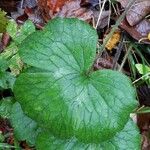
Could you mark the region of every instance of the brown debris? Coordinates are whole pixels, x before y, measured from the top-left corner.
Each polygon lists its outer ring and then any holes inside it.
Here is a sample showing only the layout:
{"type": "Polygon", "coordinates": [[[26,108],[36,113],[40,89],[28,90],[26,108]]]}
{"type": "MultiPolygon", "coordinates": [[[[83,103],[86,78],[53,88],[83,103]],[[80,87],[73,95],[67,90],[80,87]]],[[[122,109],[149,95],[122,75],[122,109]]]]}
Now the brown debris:
{"type": "MultiPolygon", "coordinates": [[[[150,13],[150,0],[135,0],[135,2],[127,13],[126,16],[126,18],[130,26],[133,26],[139,23],[144,17],[150,13]]],[[[122,7],[126,8],[129,2],[129,0],[116,0],[121,3],[122,7]]]]}
{"type": "Polygon", "coordinates": [[[51,19],[55,17],[66,17],[75,18],[75,17],[85,21],[88,21],[92,19],[92,13],[94,13],[90,10],[86,8],[81,7],[80,5],[81,1],[79,0],[65,0],[59,1],[55,0],[55,1],[48,0],[42,1],[44,0],[39,0],[38,3],[39,8],[42,13],[42,15],[44,19],[46,22],[51,19]]]}
{"type": "MultiPolygon", "coordinates": [[[[146,20],[141,21],[140,23],[135,26],[131,27],[126,20],[122,21],[122,24],[121,22],[120,27],[128,32],[132,37],[138,41],[143,38],[146,38],[148,35],[150,31],[150,23],[149,21],[145,19],[146,20]]],[[[150,44],[150,41],[147,39],[141,41],[144,43],[149,44],[150,44]]]]}

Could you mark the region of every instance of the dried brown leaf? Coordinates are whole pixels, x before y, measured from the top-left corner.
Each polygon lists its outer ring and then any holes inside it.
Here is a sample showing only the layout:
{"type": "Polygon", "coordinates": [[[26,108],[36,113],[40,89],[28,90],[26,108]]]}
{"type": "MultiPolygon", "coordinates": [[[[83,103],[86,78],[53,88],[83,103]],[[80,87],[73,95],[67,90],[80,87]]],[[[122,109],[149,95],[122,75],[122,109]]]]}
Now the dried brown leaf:
{"type": "Polygon", "coordinates": [[[70,0],[38,0],[38,6],[42,13],[45,20],[47,21],[52,18],[55,13],[59,12],[63,5],[68,1],[70,0]]]}
{"type": "Polygon", "coordinates": [[[82,8],[80,4],[81,2],[81,0],[59,0],[61,1],[57,0],[38,0],[39,9],[43,12],[43,19],[44,17],[45,21],[47,21],[55,17],[64,17],[79,18],[79,19],[87,21],[91,19],[92,17],[93,12],[92,11],[85,8],[82,8]]]}
{"type": "MultiPolygon", "coordinates": [[[[150,13],[150,0],[135,0],[135,2],[132,6],[128,12],[126,16],[127,22],[128,20],[129,25],[133,26],[140,22],[146,15],[150,13]]],[[[128,4],[130,0],[116,0],[121,3],[121,5],[125,8],[128,4]]]]}
{"type": "Polygon", "coordinates": [[[113,58],[106,53],[104,54],[100,57],[98,58],[94,64],[94,70],[105,69],[112,69],[113,67],[113,58]]]}
{"type": "Polygon", "coordinates": [[[59,17],[67,17],[76,18],[76,17],[82,20],[87,21],[91,19],[92,17],[93,12],[92,11],[85,9],[87,8],[82,8],[80,5],[80,0],[71,0],[73,1],[68,1],[62,8],[62,10],[58,12],[55,16],[56,18],[56,16],[59,17]]]}
{"type": "MultiPolygon", "coordinates": [[[[147,38],[148,35],[150,31],[150,21],[149,21],[145,19],[138,24],[132,27],[131,27],[125,19],[120,25],[120,27],[127,31],[133,38],[139,41],[140,40],[144,38],[147,38]]],[[[150,44],[150,41],[147,39],[148,40],[144,39],[146,40],[142,40],[143,43],[150,44]]]]}

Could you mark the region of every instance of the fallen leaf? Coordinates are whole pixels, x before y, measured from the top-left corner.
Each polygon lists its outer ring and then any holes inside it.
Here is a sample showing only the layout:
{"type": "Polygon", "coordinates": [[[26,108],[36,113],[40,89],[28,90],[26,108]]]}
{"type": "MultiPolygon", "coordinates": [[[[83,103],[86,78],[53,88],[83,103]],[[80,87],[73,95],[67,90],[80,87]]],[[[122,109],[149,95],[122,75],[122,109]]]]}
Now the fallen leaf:
{"type": "Polygon", "coordinates": [[[146,15],[150,13],[150,1],[148,0],[137,0],[133,6],[131,8],[126,16],[126,18],[130,25],[133,26],[140,22],[146,15]]]}
{"type": "Polygon", "coordinates": [[[88,8],[84,8],[80,6],[81,2],[81,0],[60,0],[62,1],[56,0],[55,1],[49,0],[40,0],[38,1],[39,9],[43,12],[42,15],[45,21],[47,21],[53,18],[58,17],[65,17],[78,18],[82,20],[87,21],[91,19],[92,19],[92,15],[93,13],[92,11],[87,9],[88,8]]]}
{"type": "Polygon", "coordinates": [[[135,31],[136,29],[138,33],[139,32],[143,38],[144,36],[147,37],[150,31],[150,21],[145,19],[144,20],[140,22],[140,23],[135,26],[135,31]]]}
{"type": "Polygon", "coordinates": [[[38,6],[39,8],[43,14],[44,19],[47,21],[53,17],[53,15],[59,11],[60,11],[60,10],[65,3],[66,2],[69,0],[38,0],[38,6]]]}
{"type": "Polygon", "coordinates": [[[39,24],[43,25],[44,23],[44,21],[38,9],[36,8],[27,8],[29,7],[25,8],[25,14],[29,17],[27,18],[33,22],[33,23],[37,24],[41,25],[39,24]]]}
{"type": "Polygon", "coordinates": [[[2,45],[3,50],[4,49],[9,45],[10,41],[10,35],[7,33],[3,33],[1,41],[2,45]]]}
{"type": "MultiPolygon", "coordinates": [[[[150,0],[135,0],[135,2],[131,7],[127,14],[126,13],[126,18],[130,26],[133,26],[140,22],[144,17],[150,13],[150,0]]],[[[121,4],[124,8],[127,7],[128,4],[130,0],[116,0],[121,3],[121,4]]]]}
{"type": "Polygon", "coordinates": [[[89,10],[85,9],[87,8],[82,8],[80,5],[80,0],[72,0],[65,3],[65,5],[61,8],[63,9],[59,11],[54,17],[65,17],[76,18],[76,17],[80,19],[81,20],[87,21],[93,18],[92,17],[93,12],[89,10]]]}
{"type": "Polygon", "coordinates": [[[104,56],[106,57],[103,56],[101,57],[100,57],[97,59],[95,64],[94,65],[94,70],[105,69],[112,69],[113,67],[113,59],[109,56],[104,56]]]}
{"type": "MultiPolygon", "coordinates": [[[[135,39],[139,41],[141,39],[147,37],[150,31],[150,21],[145,19],[138,24],[132,27],[133,26],[130,26],[126,20],[122,21],[122,23],[120,25],[121,28],[125,30],[135,39]]],[[[143,39],[141,42],[148,44],[150,44],[150,41],[147,39],[143,39]]]]}

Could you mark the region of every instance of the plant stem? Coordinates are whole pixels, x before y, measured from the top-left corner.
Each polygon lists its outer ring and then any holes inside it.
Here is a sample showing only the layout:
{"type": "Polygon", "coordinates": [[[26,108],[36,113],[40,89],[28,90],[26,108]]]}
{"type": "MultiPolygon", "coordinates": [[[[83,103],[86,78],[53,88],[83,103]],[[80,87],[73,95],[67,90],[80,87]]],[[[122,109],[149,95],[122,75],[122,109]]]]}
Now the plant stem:
{"type": "Polygon", "coordinates": [[[132,84],[134,84],[143,78],[150,75],[150,72],[147,73],[141,77],[132,82],[132,84]]]}
{"type": "MultiPolygon", "coordinates": [[[[101,18],[102,13],[106,2],[108,0],[104,0],[103,3],[102,7],[99,14],[97,22],[95,28],[97,29],[99,22],[101,18]]],[[[100,4],[100,1],[99,2],[100,4]]]]}
{"type": "Polygon", "coordinates": [[[124,65],[129,54],[132,49],[132,45],[130,45],[127,52],[126,53],[123,60],[119,69],[119,71],[121,71],[124,65]]]}

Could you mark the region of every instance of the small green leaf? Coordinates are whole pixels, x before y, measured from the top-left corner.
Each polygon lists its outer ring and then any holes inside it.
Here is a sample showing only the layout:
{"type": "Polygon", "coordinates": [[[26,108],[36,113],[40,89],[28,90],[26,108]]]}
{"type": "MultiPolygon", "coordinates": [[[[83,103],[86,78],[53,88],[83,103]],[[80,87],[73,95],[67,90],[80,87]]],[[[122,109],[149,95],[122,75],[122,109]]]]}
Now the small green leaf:
{"type": "Polygon", "coordinates": [[[17,75],[20,73],[23,67],[23,62],[21,60],[19,54],[18,56],[18,52],[16,55],[12,56],[12,57],[9,61],[9,66],[12,74],[16,76],[17,75]]]}
{"type": "Polygon", "coordinates": [[[146,65],[141,64],[137,64],[135,65],[139,73],[142,74],[142,75],[147,73],[150,72],[150,67],[149,67],[146,65]]]}
{"type": "Polygon", "coordinates": [[[5,138],[0,130],[0,143],[3,142],[4,142],[5,138]]]}
{"type": "Polygon", "coordinates": [[[10,22],[9,22],[7,27],[7,31],[12,38],[16,44],[19,44],[27,37],[32,33],[35,32],[35,28],[34,24],[30,21],[26,21],[24,24],[24,25],[19,28],[15,21],[14,20],[10,20],[10,22]]]}
{"type": "Polygon", "coordinates": [[[24,114],[19,103],[15,103],[12,108],[11,116],[10,117],[11,123],[14,129],[14,133],[16,138],[21,141],[25,141],[26,140],[30,145],[34,145],[35,143],[35,141],[36,137],[40,130],[37,126],[37,123],[28,117],[24,114]]]}
{"type": "Polygon", "coordinates": [[[17,24],[15,21],[16,20],[9,20],[8,24],[6,29],[8,34],[10,35],[12,39],[15,39],[18,29],[17,28],[18,25],[17,24]]]}
{"type": "Polygon", "coordinates": [[[4,58],[0,57],[0,71],[5,72],[3,71],[7,70],[9,65],[8,64],[8,63],[4,58]]]}
{"type": "Polygon", "coordinates": [[[77,19],[62,19],[58,18],[49,22],[45,29],[42,31],[36,32],[30,35],[30,37],[26,38],[19,48],[19,54],[22,60],[29,65],[44,70],[41,72],[26,72],[21,74],[17,80],[14,87],[14,93],[16,98],[20,103],[26,114],[37,122],[41,126],[49,130],[54,135],[60,138],[67,139],[75,137],[81,142],[86,143],[92,143],[99,144],[112,138],[123,129],[129,118],[129,115],[137,105],[135,91],[131,84],[130,80],[124,74],[110,70],[102,70],[93,72],[89,72],[95,59],[96,51],[96,46],[98,38],[95,30],[84,22],[77,19]]]}
{"type": "Polygon", "coordinates": [[[5,15],[7,14],[5,12],[1,10],[1,7],[0,9],[0,33],[2,33],[6,31],[7,21],[8,21],[5,15]]]}
{"type": "Polygon", "coordinates": [[[80,142],[74,137],[70,139],[60,139],[56,137],[47,132],[43,132],[40,134],[39,135],[36,142],[36,146],[37,150],[55,150],[53,149],[60,150],[140,150],[141,139],[139,137],[139,132],[137,128],[134,123],[130,120],[129,120],[122,131],[118,132],[113,138],[107,141],[103,142],[99,144],[89,143],[84,143],[80,142]]]}
{"type": "Polygon", "coordinates": [[[146,65],[141,64],[137,64],[135,65],[139,73],[143,75],[141,78],[142,79],[145,81],[146,81],[147,84],[150,85],[150,67],[146,65]]]}
{"type": "Polygon", "coordinates": [[[15,78],[11,73],[6,71],[7,72],[4,72],[0,71],[0,89],[3,88],[1,89],[6,89],[11,88],[12,90],[15,80],[15,78]]]}
{"type": "Polygon", "coordinates": [[[11,113],[11,109],[13,104],[12,99],[12,97],[7,97],[9,98],[2,99],[0,102],[0,116],[3,118],[9,118],[11,113]]]}
{"type": "Polygon", "coordinates": [[[6,48],[0,55],[0,59],[2,59],[6,61],[7,61],[8,64],[9,59],[18,52],[18,48],[14,42],[13,42],[7,47],[6,48]]]}
{"type": "Polygon", "coordinates": [[[15,148],[15,146],[10,145],[6,143],[0,143],[0,149],[5,150],[10,150],[11,148],[15,148]]]}

